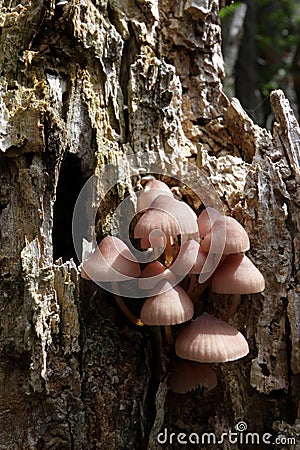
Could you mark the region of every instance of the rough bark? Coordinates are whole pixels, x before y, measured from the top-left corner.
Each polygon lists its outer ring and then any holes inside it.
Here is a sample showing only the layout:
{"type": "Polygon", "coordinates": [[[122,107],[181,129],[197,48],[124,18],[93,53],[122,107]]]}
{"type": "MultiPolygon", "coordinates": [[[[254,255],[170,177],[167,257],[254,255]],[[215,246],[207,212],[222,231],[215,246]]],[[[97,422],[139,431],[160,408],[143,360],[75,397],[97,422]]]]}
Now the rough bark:
{"type": "MultiPolygon", "coordinates": [[[[223,65],[217,1],[178,2],[164,1],[70,1],[63,4],[34,0],[30,2],[1,2],[0,103],[1,120],[0,155],[1,186],[0,199],[0,284],[1,325],[0,346],[0,449],[135,449],[182,448],[178,443],[159,445],[156,434],[166,427],[171,432],[214,432],[219,437],[243,419],[251,432],[281,434],[287,437],[299,437],[299,287],[300,222],[299,217],[299,154],[300,130],[284,94],[278,90],[271,95],[271,104],[276,120],[272,134],[253,123],[235,99],[228,101],[222,91],[223,65]],[[200,389],[182,396],[167,391],[167,379],[172,353],[156,330],[134,328],[119,312],[111,295],[89,281],[80,280],[71,238],[71,217],[77,196],[87,178],[108,163],[115,163],[117,155],[142,152],[159,152],[171,172],[185,176],[185,164],[176,167],[179,158],[194,160],[218,193],[225,212],[234,216],[246,227],[251,241],[251,258],[266,277],[266,289],[263,294],[244,296],[233,322],[248,338],[251,353],[243,360],[217,366],[219,386],[210,392],[200,389]]],[[[128,188],[120,182],[99,214],[99,237],[107,232],[111,212],[128,188]]],[[[218,314],[225,306],[226,299],[206,292],[202,300],[206,310],[218,314]]],[[[231,444],[225,441],[222,448],[248,448],[245,443],[231,444]]],[[[191,194],[183,190],[193,207],[200,208],[191,194]]],[[[206,445],[188,448],[218,448],[217,444],[206,445]]],[[[281,444],[273,448],[299,448],[281,444]]]]}

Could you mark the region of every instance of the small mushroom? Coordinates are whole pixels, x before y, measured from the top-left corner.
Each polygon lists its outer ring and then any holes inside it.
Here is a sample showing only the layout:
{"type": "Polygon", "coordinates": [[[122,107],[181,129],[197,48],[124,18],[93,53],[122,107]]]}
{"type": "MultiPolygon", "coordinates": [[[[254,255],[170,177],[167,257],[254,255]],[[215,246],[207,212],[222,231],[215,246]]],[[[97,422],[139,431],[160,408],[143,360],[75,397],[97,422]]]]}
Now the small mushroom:
{"type": "Polygon", "coordinates": [[[150,205],[158,196],[162,195],[173,198],[173,195],[169,187],[165,183],[155,179],[153,179],[146,184],[143,190],[138,192],[137,211],[146,210],[150,205]]]}
{"type": "Polygon", "coordinates": [[[146,278],[158,275],[163,273],[166,269],[166,268],[163,264],[158,261],[152,261],[143,269],[140,275],[140,278],[146,278]]]}
{"type": "Polygon", "coordinates": [[[214,223],[221,215],[215,208],[211,207],[208,207],[202,211],[198,217],[197,221],[198,225],[199,234],[200,238],[204,238],[206,234],[210,231],[211,228],[214,223]]]}
{"type": "Polygon", "coordinates": [[[219,266],[212,277],[211,284],[211,290],[216,293],[223,294],[234,294],[234,296],[229,310],[223,317],[224,320],[228,320],[235,312],[240,299],[240,294],[248,294],[262,292],[265,288],[265,281],[262,274],[246,255],[242,253],[238,254],[232,254],[227,256],[219,266]]]}
{"type": "MultiPolygon", "coordinates": [[[[153,229],[150,233],[148,237],[149,238],[140,238],[140,248],[143,250],[147,250],[151,249],[152,250],[151,254],[155,259],[159,258],[165,249],[167,242],[167,238],[165,234],[162,230],[157,229],[153,229]]],[[[174,242],[173,238],[171,236],[170,238],[170,245],[172,246],[174,242]]]]}
{"type": "Polygon", "coordinates": [[[200,249],[199,243],[194,240],[189,240],[182,244],[179,249],[171,267],[170,268],[175,275],[185,275],[191,272],[195,265],[197,261],[198,264],[198,256],[200,249]]]}
{"type": "Polygon", "coordinates": [[[215,372],[208,363],[201,363],[182,359],[178,359],[175,364],[173,368],[170,376],[168,382],[170,388],[173,392],[177,393],[184,394],[200,385],[208,389],[209,391],[215,388],[217,384],[217,377],[215,372]]]}
{"type": "Polygon", "coordinates": [[[147,298],[142,307],[141,314],[141,318],[142,322],[148,325],[164,325],[166,337],[169,344],[173,343],[173,339],[170,325],[173,325],[185,322],[191,319],[194,313],[194,306],[192,301],[186,292],[179,286],[172,287],[172,286],[167,280],[163,280],[158,286],[160,292],[154,296],[147,298]]]}
{"type": "MultiPolygon", "coordinates": [[[[164,196],[159,196],[152,202],[151,207],[161,211],[162,212],[166,212],[171,215],[177,225],[177,235],[170,235],[174,237],[180,234],[182,244],[187,240],[198,236],[197,216],[191,208],[185,203],[176,199],[170,199],[164,196]]],[[[170,237],[167,236],[166,253],[166,261],[167,265],[171,265],[173,258],[173,253],[172,248],[170,242],[170,237]]]]}
{"type": "Polygon", "coordinates": [[[111,236],[106,236],[94,251],[82,265],[82,277],[88,279],[95,281],[110,282],[126,281],[139,276],[141,272],[140,267],[136,259],[127,246],[121,239],[111,236]]]}
{"type": "Polygon", "coordinates": [[[141,312],[141,318],[143,322],[148,325],[173,325],[185,322],[191,319],[194,313],[194,305],[187,293],[179,286],[172,287],[172,286],[167,280],[163,280],[160,284],[160,293],[147,299],[144,303],[141,312]]]}
{"type": "Polygon", "coordinates": [[[140,276],[141,271],[138,262],[125,243],[117,237],[108,236],[103,239],[95,250],[86,261],[83,262],[81,275],[83,278],[90,279],[96,282],[111,282],[115,299],[121,309],[130,321],[137,325],[141,326],[144,324],[130,312],[119,294],[118,284],[116,283],[123,281],[128,281],[140,276]]]}
{"type": "Polygon", "coordinates": [[[209,252],[211,245],[214,240],[214,246],[219,244],[220,248],[224,246],[223,254],[227,254],[240,253],[249,250],[250,246],[249,238],[247,233],[240,223],[238,221],[231,217],[222,216],[215,221],[212,226],[209,232],[205,236],[201,244],[202,251],[209,252]]]}
{"type": "Polygon", "coordinates": [[[134,236],[136,239],[147,238],[153,230],[161,230],[167,236],[176,236],[180,233],[180,229],[174,218],[167,212],[161,211],[157,209],[148,209],[142,216],[138,221],[134,229],[134,236]]]}
{"type": "Polygon", "coordinates": [[[197,216],[191,208],[184,202],[173,198],[169,198],[165,196],[159,196],[151,203],[150,207],[165,212],[169,213],[174,218],[177,223],[179,227],[179,234],[187,239],[195,234],[198,234],[197,216]]]}
{"type": "Polygon", "coordinates": [[[211,287],[213,292],[223,294],[244,294],[257,293],[263,291],[265,287],[265,281],[262,274],[246,255],[241,253],[239,254],[232,254],[227,256],[219,266],[212,277],[211,287]]]}
{"type": "Polygon", "coordinates": [[[178,224],[172,215],[164,211],[156,209],[148,209],[139,220],[136,225],[134,229],[134,237],[138,239],[148,238],[151,233],[155,230],[161,230],[165,235],[166,240],[165,255],[165,259],[168,264],[172,259],[172,252],[171,236],[176,237],[180,233],[180,229],[178,224]]]}
{"type": "MultiPolygon", "coordinates": [[[[200,274],[204,265],[206,260],[207,254],[202,251],[199,243],[193,240],[188,240],[181,246],[179,250],[175,260],[170,268],[174,274],[180,276],[184,275],[188,275],[190,281],[187,293],[193,298],[192,294],[197,283],[197,274],[200,274]]],[[[205,288],[208,283],[204,283],[197,287],[201,288],[196,290],[194,293],[196,298],[201,292],[201,289],[205,288]]]]}
{"type": "Polygon", "coordinates": [[[140,277],[138,281],[138,287],[141,289],[148,289],[153,290],[158,283],[164,279],[168,281],[173,285],[176,284],[176,278],[174,274],[162,264],[158,261],[151,261],[145,268],[141,273],[140,277]]]}
{"type": "Polygon", "coordinates": [[[235,360],[243,357],[248,354],[249,350],[248,343],[242,334],[236,329],[226,322],[207,313],[203,313],[193,321],[187,325],[179,335],[175,343],[176,354],[182,358],[200,362],[215,363],[220,363],[235,360]]]}
{"type": "Polygon", "coordinates": [[[186,238],[198,232],[197,217],[191,208],[186,204],[173,198],[166,197],[165,195],[160,195],[151,203],[150,207],[139,220],[136,225],[134,231],[134,238],[148,238],[152,230],[160,230],[164,232],[166,236],[165,256],[167,265],[171,264],[173,257],[173,253],[171,241],[171,237],[175,238],[180,234],[182,238],[186,238]]]}

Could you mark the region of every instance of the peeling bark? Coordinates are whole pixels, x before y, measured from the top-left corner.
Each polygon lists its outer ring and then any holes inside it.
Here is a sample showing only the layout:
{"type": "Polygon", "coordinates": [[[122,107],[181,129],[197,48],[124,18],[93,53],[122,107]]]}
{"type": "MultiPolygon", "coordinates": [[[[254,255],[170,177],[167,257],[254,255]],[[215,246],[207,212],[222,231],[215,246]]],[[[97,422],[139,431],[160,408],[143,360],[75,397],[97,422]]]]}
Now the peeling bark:
{"type": "MultiPolygon", "coordinates": [[[[7,449],[128,449],[182,448],[180,443],[160,445],[156,436],[167,427],[169,433],[216,433],[217,438],[243,420],[250,432],[299,437],[299,342],[300,338],[299,293],[300,216],[299,211],[299,127],[282,90],[271,93],[271,104],[276,120],[272,133],[254,124],[235,99],[229,101],[222,92],[222,80],[224,75],[217,1],[175,2],[70,1],[62,5],[36,0],[22,4],[1,2],[0,62],[1,66],[0,112],[1,116],[0,157],[0,305],[1,309],[0,362],[0,448],[7,449]],[[261,294],[243,296],[232,323],[243,332],[249,343],[251,353],[243,360],[216,366],[219,382],[217,388],[209,392],[199,389],[183,396],[167,391],[167,380],[173,353],[155,328],[138,329],[128,323],[116,306],[112,296],[91,282],[80,279],[75,252],[71,244],[71,218],[77,196],[87,179],[108,164],[116,165],[118,155],[158,152],[166,168],[164,174],[170,182],[174,173],[187,178],[187,160],[195,162],[217,193],[224,212],[237,218],[246,228],[251,240],[250,257],[266,278],[266,290],[261,294]]],[[[99,238],[108,232],[112,211],[132,187],[123,172],[126,182],[121,181],[107,198],[97,216],[99,238]]],[[[205,290],[198,308],[221,315],[229,299],[205,290]]],[[[179,190],[197,211],[201,203],[182,185],[179,190]]],[[[96,207],[105,187],[99,186],[92,205],[96,207]]],[[[274,448],[300,448],[296,445],[278,445],[274,448]]],[[[207,444],[192,445],[188,448],[208,448],[207,444]]],[[[248,448],[240,441],[235,448],[248,448]]],[[[129,300],[132,307],[139,309],[134,300],[129,300]]],[[[221,448],[233,448],[228,441],[221,448]]]]}

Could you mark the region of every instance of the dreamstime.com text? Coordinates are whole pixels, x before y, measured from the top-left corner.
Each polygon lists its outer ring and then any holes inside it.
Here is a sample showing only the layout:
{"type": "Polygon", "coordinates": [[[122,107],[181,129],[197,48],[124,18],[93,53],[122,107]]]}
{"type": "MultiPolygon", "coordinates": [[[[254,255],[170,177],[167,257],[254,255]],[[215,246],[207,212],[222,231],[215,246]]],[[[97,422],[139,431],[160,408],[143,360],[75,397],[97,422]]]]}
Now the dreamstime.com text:
{"type": "Polygon", "coordinates": [[[166,444],[197,445],[222,444],[226,442],[233,444],[260,445],[260,444],[269,445],[296,445],[296,437],[286,437],[282,435],[279,435],[275,437],[270,433],[261,434],[254,432],[248,432],[246,423],[242,421],[235,426],[235,431],[230,429],[219,436],[212,432],[199,433],[193,432],[189,433],[177,432],[179,433],[171,432],[165,427],[157,436],[157,442],[162,445],[166,444]]]}

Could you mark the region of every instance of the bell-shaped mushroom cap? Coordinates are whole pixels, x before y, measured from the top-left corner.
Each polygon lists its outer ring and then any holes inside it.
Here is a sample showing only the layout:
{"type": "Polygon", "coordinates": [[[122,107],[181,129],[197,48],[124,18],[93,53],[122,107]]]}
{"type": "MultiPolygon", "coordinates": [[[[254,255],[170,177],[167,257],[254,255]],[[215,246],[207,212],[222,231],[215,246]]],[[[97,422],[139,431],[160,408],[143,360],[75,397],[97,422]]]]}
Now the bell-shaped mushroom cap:
{"type": "Polygon", "coordinates": [[[159,282],[165,279],[171,283],[176,283],[176,278],[173,273],[162,264],[158,261],[151,261],[145,268],[141,273],[140,278],[138,281],[138,287],[141,289],[153,289],[157,284],[159,282]]]}
{"type": "Polygon", "coordinates": [[[239,254],[232,254],[227,256],[219,266],[212,277],[211,286],[212,292],[223,294],[244,294],[257,293],[263,291],[265,288],[265,281],[262,274],[246,255],[241,253],[239,254]]]}
{"type": "Polygon", "coordinates": [[[91,279],[95,281],[110,282],[124,281],[139,276],[141,272],[138,262],[125,243],[117,237],[108,236],[103,239],[95,250],[83,264],[82,266],[83,272],[83,277],[91,279]]]}
{"type": "Polygon", "coordinates": [[[185,327],[178,337],[175,343],[176,354],[182,358],[200,362],[214,363],[221,363],[238,359],[248,354],[249,348],[246,340],[240,332],[226,322],[207,313],[203,313],[192,322],[185,327]]]}
{"type": "Polygon", "coordinates": [[[223,253],[226,254],[240,253],[249,250],[250,246],[249,238],[245,230],[242,226],[238,221],[231,217],[223,216],[216,220],[210,230],[205,236],[201,244],[202,251],[209,252],[212,240],[212,239],[216,242],[224,241],[224,248],[223,253]]]}
{"type": "Polygon", "coordinates": [[[145,191],[152,189],[157,189],[169,192],[171,191],[167,184],[161,181],[156,179],[151,179],[153,180],[148,181],[144,188],[145,191]]]}
{"type": "Polygon", "coordinates": [[[173,273],[177,275],[185,275],[191,273],[199,274],[203,268],[206,258],[206,253],[202,252],[199,243],[191,239],[185,242],[180,248],[178,252],[175,260],[170,268],[173,273]]]}
{"type": "Polygon", "coordinates": [[[162,281],[160,285],[160,293],[152,297],[149,297],[143,304],[141,312],[141,319],[144,324],[151,325],[173,325],[188,321],[193,317],[194,310],[194,306],[192,301],[188,295],[180,286],[172,287],[168,281],[162,281]]]}
{"type": "Polygon", "coordinates": [[[164,183],[155,179],[148,182],[143,190],[138,193],[137,207],[137,211],[140,211],[149,208],[150,204],[154,201],[157,196],[163,195],[173,198],[173,195],[169,187],[164,183]]]}
{"type": "Polygon", "coordinates": [[[208,233],[211,228],[213,224],[221,215],[215,208],[212,207],[208,207],[202,211],[198,217],[197,222],[198,224],[199,234],[202,239],[208,233]]]}
{"type": "Polygon", "coordinates": [[[178,234],[187,234],[191,235],[194,234],[198,234],[197,216],[191,208],[184,202],[176,199],[163,196],[159,196],[151,203],[150,207],[156,209],[160,210],[162,212],[166,212],[170,214],[175,220],[178,225],[180,230],[178,234]]]}
{"type": "Polygon", "coordinates": [[[161,230],[167,236],[176,236],[180,233],[180,229],[178,224],[172,215],[166,212],[156,209],[148,209],[139,220],[136,225],[134,229],[134,238],[147,238],[153,230],[161,230]]]}
{"type": "Polygon", "coordinates": [[[208,363],[201,363],[193,361],[179,359],[176,363],[171,373],[168,383],[171,390],[176,393],[184,394],[200,385],[203,386],[209,390],[211,390],[215,388],[217,384],[217,377],[215,372],[208,363]]]}

